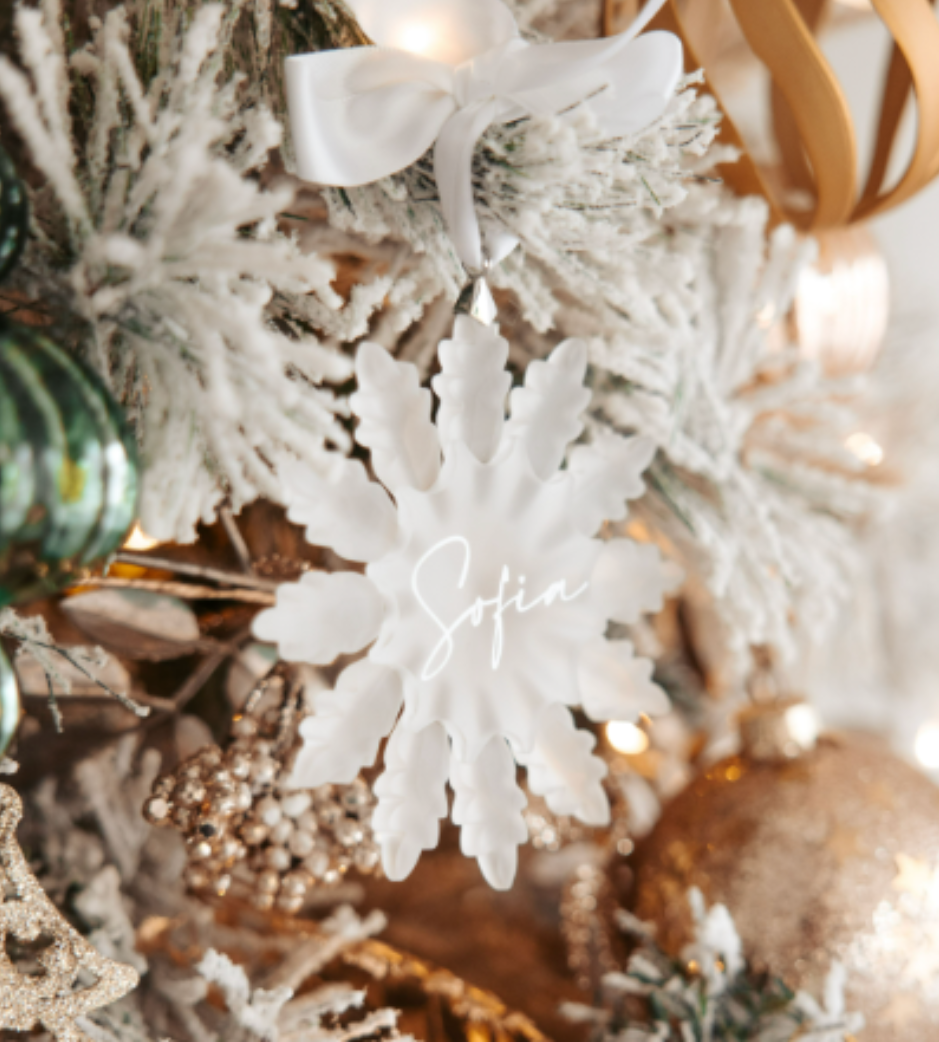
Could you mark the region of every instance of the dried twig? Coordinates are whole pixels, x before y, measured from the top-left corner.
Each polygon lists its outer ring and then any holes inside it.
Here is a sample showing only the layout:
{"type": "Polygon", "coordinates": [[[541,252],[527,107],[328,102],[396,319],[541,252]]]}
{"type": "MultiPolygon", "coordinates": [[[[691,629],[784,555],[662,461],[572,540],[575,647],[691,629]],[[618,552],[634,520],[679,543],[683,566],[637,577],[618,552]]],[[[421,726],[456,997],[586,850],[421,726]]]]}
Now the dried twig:
{"type": "Polygon", "coordinates": [[[278,585],[272,581],[252,576],[170,559],[124,551],[120,551],[115,556],[114,561],[150,569],[169,571],[177,574],[190,576],[219,584],[273,592],[278,585]]]}
{"type": "Polygon", "coordinates": [[[239,590],[235,589],[221,590],[209,587],[180,582],[109,577],[98,577],[81,581],[74,589],[90,587],[136,589],[192,600],[225,600],[271,607],[276,601],[274,593],[269,593],[259,590],[239,590]]]}
{"type": "Polygon", "coordinates": [[[228,505],[224,505],[219,508],[219,518],[226,532],[228,538],[238,557],[243,572],[248,575],[254,575],[254,571],[250,551],[228,505]]]}

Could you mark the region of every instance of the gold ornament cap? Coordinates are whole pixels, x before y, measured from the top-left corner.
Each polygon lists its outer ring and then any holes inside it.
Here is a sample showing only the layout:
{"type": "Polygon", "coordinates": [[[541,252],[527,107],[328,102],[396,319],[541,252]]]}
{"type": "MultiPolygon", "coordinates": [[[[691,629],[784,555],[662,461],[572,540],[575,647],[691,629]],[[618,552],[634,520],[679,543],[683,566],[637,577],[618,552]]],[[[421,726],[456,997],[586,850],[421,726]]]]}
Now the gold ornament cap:
{"type": "Polygon", "coordinates": [[[738,719],[743,755],[752,760],[766,762],[780,762],[797,759],[814,749],[821,729],[820,719],[815,709],[803,699],[794,697],[780,699],[772,702],[754,704],[743,710],[738,719]]]}

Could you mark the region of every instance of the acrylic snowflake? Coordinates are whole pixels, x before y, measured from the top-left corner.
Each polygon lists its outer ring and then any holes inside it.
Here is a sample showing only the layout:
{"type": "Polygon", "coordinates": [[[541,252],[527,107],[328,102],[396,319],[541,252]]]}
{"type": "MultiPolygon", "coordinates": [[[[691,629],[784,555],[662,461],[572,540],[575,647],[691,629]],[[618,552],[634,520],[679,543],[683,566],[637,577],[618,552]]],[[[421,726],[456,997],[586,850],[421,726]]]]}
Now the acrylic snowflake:
{"type": "Polygon", "coordinates": [[[653,546],[622,538],[606,541],[596,537],[604,522],[624,519],[627,499],[638,497],[653,445],[643,438],[608,438],[595,444],[567,446],[579,436],[590,393],[584,386],[587,350],[579,341],[566,341],[548,359],[530,364],[524,386],[513,391],[506,420],[508,342],[468,317],[458,317],[453,339],[440,344],[441,373],[432,381],[440,406],[433,424],[430,392],[420,387],[417,370],[371,343],[361,345],[357,360],[358,391],[350,403],[359,420],[356,440],[370,451],[375,483],[358,460],[343,461],[328,481],[299,464],[282,477],[291,494],[290,519],[307,526],[307,539],[367,568],[360,571],[312,572],[278,589],[276,606],[257,617],[255,633],[277,644],[284,659],[323,665],[371,646],[366,657],[348,667],[301,727],[304,741],[290,779],[298,788],[347,782],[375,759],[381,740],[390,733],[373,824],[388,877],[401,880],[439,839],[439,819],[447,815],[446,779],[455,791],[452,819],[462,827],[462,846],[495,888],[508,888],[515,875],[518,845],[526,839],[515,761],[527,767],[529,786],[557,812],[600,826],[610,819],[602,781],[607,768],[593,753],[594,736],[576,728],[568,706],[580,705],[594,721],[665,711],[668,699],[650,679],[652,664],[635,656],[630,642],[606,638],[608,623],[635,623],[643,612],[658,610],[675,577],[653,546]]]}

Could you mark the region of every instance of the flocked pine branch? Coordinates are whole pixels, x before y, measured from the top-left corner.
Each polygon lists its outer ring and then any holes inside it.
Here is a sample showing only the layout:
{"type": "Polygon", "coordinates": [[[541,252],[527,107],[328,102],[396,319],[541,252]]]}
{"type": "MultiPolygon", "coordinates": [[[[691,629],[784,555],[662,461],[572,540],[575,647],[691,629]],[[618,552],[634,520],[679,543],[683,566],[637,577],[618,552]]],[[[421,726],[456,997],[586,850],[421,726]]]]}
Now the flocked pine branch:
{"type": "Polygon", "coordinates": [[[46,184],[37,197],[35,244],[26,265],[38,298],[54,302],[81,322],[76,336],[136,422],[145,467],[142,506],[143,525],[160,538],[191,539],[196,521],[210,518],[227,495],[237,507],[261,494],[280,499],[279,462],[297,457],[320,467],[330,447],[347,448],[342,402],[320,385],[349,376],[348,360],[310,332],[311,325],[355,335],[347,320],[335,317],[342,302],[329,285],[335,271],[328,261],[306,254],[277,225],[295,194],[290,186],[263,191],[257,178],[281,138],[281,126],[263,105],[253,103],[242,75],[226,78],[220,51],[238,5],[201,5],[185,31],[174,31],[179,17],[159,22],[158,70],[145,86],[135,65],[136,23],[122,6],[112,10],[94,28],[90,44],[67,55],[56,0],[46,0],[41,10],[23,6],[15,16],[23,69],[0,60],[0,97],[46,184]],[[71,125],[70,105],[81,112],[80,128],[71,125]]]}
{"type": "Polygon", "coordinates": [[[318,924],[318,933],[303,938],[256,933],[250,924],[221,924],[187,895],[178,866],[177,840],[166,832],[156,835],[140,819],[139,808],[158,771],[160,754],[143,746],[137,732],[86,758],[73,779],[46,778],[27,798],[29,809],[23,824],[43,888],[75,921],[102,953],[140,969],[142,984],[121,1001],[79,1019],[78,1027],[94,1042],[313,1042],[354,1042],[361,1039],[410,1040],[397,1032],[397,1012],[391,1009],[365,1010],[366,992],[341,983],[312,983],[316,975],[346,951],[382,930],[387,920],[377,910],[361,918],[348,906],[340,906],[318,924]],[[180,926],[179,944],[195,955],[191,964],[181,965],[174,954],[176,941],[137,952],[138,929],[155,918],[180,926]],[[240,967],[223,952],[250,952],[263,946],[279,955],[275,969],[264,965],[265,982],[259,985],[260,966],[240,967]]]}
{"type": "Polygon", "coordinates": [[[845,977],[843,966],[835,963],[827,980],[823,1004],[803,992],[793,992],[778,978],[750,972],[741,954],[741,943],[729,912],[722,904],[707,908],[700,892],[692,889],[689,896],[693,912],[695,936],[680,960],[673,959],[658,947],[649,928],[624,911],[617,916],[621,929],[633,938],[634,949],[624,972],[612,972],[603,977],[603,1004],[595,1008],[566,1004],[565,1011],[572,1020],[595,1024],[597,1037],[607,1042],[707,1042],[788,1042],[795,1037],[810,1042],[849,1042],[864,1024],[862,1016],[845,1011],[843,997],[845,977]]]}
{"type": "MultiPolygon", "coordinates": [[[[713,100],[694,91],[693,78],[687,79],[664,115],[655,124],[632,136],[610,139],[601,131],[587,106],[579,106],[553,119],[524,119],[488,130],[477,149],[474,164],[475,203],[482,219],[503,224],[520,238],[522,245],[493,275],[493,282],[516,294],[527,322],[544,333],[555,325],[563,293],[570,293],[602,317],[607,313],[652,310],[681,266],[661,232],[661,214],[683,201],[706,167],[730,154],[712,147],[720,124],[713,100]]],[[[332,223],[376,240],[391,237],[404,240],[428,261],[427,271],[436,273],[433,290],[455,300],[465,277],[443,223],[429,158],[403,172],[368,187],[327,191],[332,223]]]]}
{"type": "MultiPolygon", "coordinates": [[[[271,0],[231,0],[224,7],[174,0],[157,26],[141,0],[110,13],[88,47],[66,61],[54,0],[45,0],[45,16],[24,8],[18,21],[27,78],[7,63],[0,67],[0,92],[18,121],[34,163],[48,178],[25,271],[51,310],[76,312],[94,345],[98,362],[138,422],[145,462],[144,523],[154,534],[188,539],[226,494],[238,505],[260,494],[284,502],[287,463],[297,459],[322,472],[331,447],[346,452],[345,401],[321,385],[345,380],[349,365],[334,348],[368,335],[428,374],[464,276],[442,222],[428,158],[372,187],[324,192],[328,208],[303,210],[299,244],[281,231],[283,212],[302,209],[285,179],[263,192],[258,179],[271,149],[285,146],[277,78],[284,53],[361,43],[349,11],[331,0],[275,13],[271,0]],[[346,257],[344,300],[330,286],[338,256],[346,257]],[[72,90],[75,128],[63,101],[72,90]]],[[[875,506],[866,469],[843,445],[856,422],[848,405],[854,387],[828,385],[786,340],[784,320],[806,252],[784,229],[767,244],[763,203],[734,197],[714,181],[714,165],[730,157],[715,141],[719,111],[688,79],[657,123],[631,138],[605,140],[584,105],[550,120],[526,119],[489,129],[476,151],[473,182],[480,215],[508,226],[523,244],[493,275],[520,308],[505,312],[514,363],[546,355],[562,335],[587,342],[595,393],[589,438],[612,430],[643,433],[658,452],[639,514],[709,589],[737,654],[755,642],[794,651],[799,633],[819,633],[852,589],[857,560],[851,531],[875,506]]],[[[552,5],[517,3],[522,22],[552,5]]]]}
{"type": "Polygon", "coordinates": [[[671,335],[648,337],[637,329],[594,343],[596,420],[600,428],[639,430],[656,442],[659,452],[646,480],[650,491],[639,507],[645,518],[679,548],[687,570],[706,582],[725,621],[731,648],[766,643],[791,654],[800,636],[818,636],[832,620],[854,585],[859,556],[854,527],[880,510],[884,497],[867,467],[845,445],[859,423],[854,404],[861,387],[848,381],[828,381],[786,336],[784,319],[792,303],[796,277],[812,254],[786,227],[765,238],[765,208],[757,200],[722,200],[723,226],[714,227],[685,250],[698,300],[693,310],[679,315],[671,335]]]}
{"type": "Polygon", "coordinates": [[[149,716],[150,709],[136,702],[126,693],[112,689],[103,678],[103,672],[111,660],[109,656],[101,647],[79,646],[64,646],[55,642],[42,616],[22,616],[9,607],[0,610],[0,635],[18,643],[17,658],[30,658],[40,667],[48,685],[49,707],[56,729],[62,731],[62,719],[56,694],[70,695],[72,690],[72,681],[62,664],[66,663],[85,676],[104,693],[115,699],[138,717],[149,716]]]}
{"type": "MultiPolygon", "coordinates": [[[[720,119],[712,98],[697,92],[691,76],[657,123],[629,139],[605,140],[584,105],[551,120],[526,119],[488,130],[474,160],[475,202],[482,217],[506,225],[522,244],[493,274],[495,284],[514,295],[526,322],[514,322],[510,340],[519,366],[545,354],[562,334],[587,340],[594,374],[593,438],[609,430],[643,433],[658,450],[648,494],[639,507],[643,518],[670,543],[691,576],[705,583],[727,630],[730,654],[743,666],[749,645],[767,643],[791,657],[804,639],[823,633],[857,582],[856,528],[879,510],[884,494],[845,443],[859,424],[852,403],[860,387],[825,380],[818,366],[801,357],[785,326],[799,273],[811,259],[811,250],[786,228],[766,239],[766,206],[758,199],[737,199],[716,182],[714,167],[732,156],[714,143],[720,119]]],[[[370,239],[408,242],[423,280],[422,297],[454,297],[464,277],[442,222],[429,161],[423,160],[405,172],[364,188],[326,191],[332,224],[370,239]]],[[[535,3],[515,5],[520,16],[541,10],[535,3]]],[[[418,361],[434,357],[418,349],[418,361]]]]}

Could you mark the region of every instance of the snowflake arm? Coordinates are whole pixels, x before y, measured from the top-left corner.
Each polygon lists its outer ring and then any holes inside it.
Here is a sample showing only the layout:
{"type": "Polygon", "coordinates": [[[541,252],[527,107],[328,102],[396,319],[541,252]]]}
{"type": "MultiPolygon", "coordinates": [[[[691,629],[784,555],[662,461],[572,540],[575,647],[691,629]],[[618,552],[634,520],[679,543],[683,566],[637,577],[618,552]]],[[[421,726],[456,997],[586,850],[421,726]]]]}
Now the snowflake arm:
{"type": "Polygon", "coordinates": [[[511,887],[517,870],[518,846],[527,840],[527,828],[521,813],[527,802],[516,781],[515,761],[504,739],[494,736],[473,763],[467,763],[454,758],[451,767],[451,782],[455,795],[452,817],[454,822],[461,826],[461,848],[464,854],[476,858],[486,879],[494,889],[505,890],[511,887]]]}
{"type": "Polygon", "coordinates": [[[439,724],[433,724],[417,733],[400,726],[393,732],[385,751],[385,771],[375,784],[374,790],[379,799],[372,821],[375,837],[381,848],[383,869],[391,881],[402,881],[412,872],[423,850],[433,849],[439,841],[439,819],[447,815],[446,782],[449,747],[444,729],[439,724]]]}
{"type": "Polygon", "coordinates": [[[571,498],[571,519],[576,529],[586,535],[594,535],[605,521],[621,521],[627,514],[626,501],[640,497],[645,487],[641,475],[656,454],[655,442],[645,437],[622,438],[615,434],[597,439],[588,446],[578,446],[572,449],[569,456],[569,468],[574,478],[574,494],[571,498]]]}
{"type": "Polygon", "coordinates": [[[529,788],[537,795],[545,797],[548,807],[557,815],[574,815],[589,826],[607,826],[610,821],[610,806],[601,782],[607,773],[607,765],[592,753],[596,740],[589,732],[577,729],[569,710],[559,705],[551,705],[542,712],[535,746],[528,754],[516,753],[517,759],[527,768],[529,788]]]}
{"type": "Polygon", "coordinates": [[[380,594],[365,577],[352,573],[336,573],[308,572],[302,576],[299,582],[283,584],[277,589],[277,606],[258,614],[253,625],[253,633],[261,640],[276,644],[283,660],[323,665],[333,662],[338,655],[359,651],[375,640],[380,630],[384,609],[380,594]]]}
{"type": "Polygon", "coordinates": [[[397,673],[364,659],[348,667],[340,676],[334,690],[316,695],[315,715],[303,719],[299,729],[303,742],[289,779],[289,788],[316,788],[327,783],[350,784],[362,768],[374,764],[381,740],[392,731],[403,700],[401,681],[397,673]]]}
{"type": "Polygon", "coordinates": [[[596,721],[636,718],[640,714],[659,715],[668,711],[670,703],[663,690],[651,680],[653,665],[650,660],[636,657],[631,643],[627,641],[611,641],[599,639],[590,643],[583,651],[579,665],[579,682],[582,704],[589,718],[596,721]]]}
{"type": "Polygon", "coordinates": [[[456,320],[453,338],[440,343],[439,354],[442,371],[431,383],[440,401],[437,424],[443,448],[454,441],[461,441],[481,463],[489,463],[498,449],[503,435],[505,404],[511,382],[510,374],[505,370],[509,347],[507,341],[491,333],[474,320],[461,315],[456,320]]]}
{"type": "Polygon", "coordinates": [[[603,617],[619,623],[635,624],[644,613],[661,611],[665,595],[674,591],[682,578],[678,569],[663,562],[657,548],[650,544],[642,544],[626,539],[615,539],[604,545],[591,579],[591,597],[603,617]]]}
{"type": "Polygon", "coordinates": [[[372,465],[378,478],[393,492],[401,486],[427,490],[438,477],[440,466],[440,443],[436,428],[430,421],[431,393],[420,386],[417,370],[412,364],[396,362],[384,348],[368,341],[359,346],[356,368],[359,389],[350,399],[351,409],[360,421],[356,436],[359,443],[372,450],[372,465]]]}
{"type": "Polygon", "coordinates": [[[578,437],[583,429],[581,417],[590,400],[590,391],[583,386],[587,363],[587,352],[584,344],[577,340],[569,340],[557,346],[546,361],[535,360],[527,368],[524,387],[513,391],[511,397],[511,419],[507,429],[507,437],[522,439],[536,475],[542,480],[547,480],[556,473],[564,458],[568,445],[578,437]]]}
{"type": "Polygon", "coordinates": [[[393,504],[382,487],[368,479],[364,466],[358,460],[343,460],[334,470],[331,480],[325,479],[310,467],[299,461],[288,461],[279,468],[288,492],[288,520],[306,526],[305,537],[310,544],[328,546],[346,560],[365,562],[379,559],[391,549],[397,535],[397,518],[393,504]]]}

